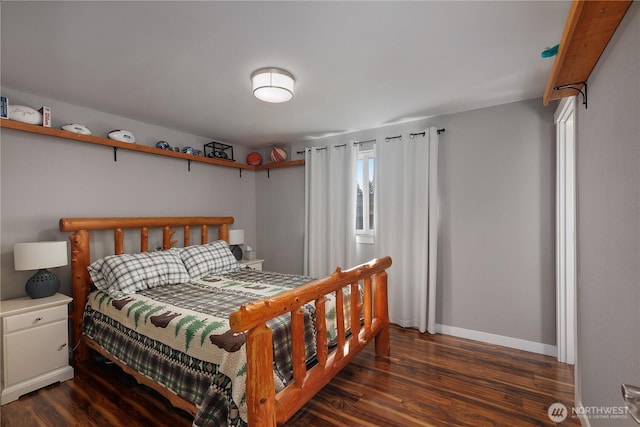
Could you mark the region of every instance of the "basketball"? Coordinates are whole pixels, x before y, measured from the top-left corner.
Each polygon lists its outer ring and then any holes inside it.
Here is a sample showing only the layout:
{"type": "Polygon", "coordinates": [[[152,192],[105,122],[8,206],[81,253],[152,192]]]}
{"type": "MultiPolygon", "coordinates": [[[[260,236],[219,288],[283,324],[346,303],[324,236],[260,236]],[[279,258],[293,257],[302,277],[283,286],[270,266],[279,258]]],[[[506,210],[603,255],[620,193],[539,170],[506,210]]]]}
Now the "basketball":
{"type": "Polygon", "coordinates": [[[282,147],[275,147],[271,150],[270,155],[270,157],[272,162],[282,162],[286,160],[287,159],[287,155],[286,150],[282,147]]]}
{"type": "Polygon", "coordinates": [[[257,152],[252,152],[247,155],[247,164],[254,166],[257,166],[262,164],[263,160],[262,156],[257,152]]]}

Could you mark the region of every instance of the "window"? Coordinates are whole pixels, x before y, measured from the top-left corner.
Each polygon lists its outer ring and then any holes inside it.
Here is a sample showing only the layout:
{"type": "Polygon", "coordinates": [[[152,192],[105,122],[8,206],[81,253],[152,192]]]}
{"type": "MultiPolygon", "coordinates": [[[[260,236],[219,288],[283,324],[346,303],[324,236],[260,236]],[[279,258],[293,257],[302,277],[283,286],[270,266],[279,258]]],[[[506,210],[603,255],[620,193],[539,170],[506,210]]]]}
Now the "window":
{"type": "Polygon", "coordinates": [[[374,178],[375,156],[373,150],[361,150],[358,154],[356,172],[357,187],[356,196],[356,239],[357,243],[373,243],[374,235],[374,205],[375,185],[374,178]]]}

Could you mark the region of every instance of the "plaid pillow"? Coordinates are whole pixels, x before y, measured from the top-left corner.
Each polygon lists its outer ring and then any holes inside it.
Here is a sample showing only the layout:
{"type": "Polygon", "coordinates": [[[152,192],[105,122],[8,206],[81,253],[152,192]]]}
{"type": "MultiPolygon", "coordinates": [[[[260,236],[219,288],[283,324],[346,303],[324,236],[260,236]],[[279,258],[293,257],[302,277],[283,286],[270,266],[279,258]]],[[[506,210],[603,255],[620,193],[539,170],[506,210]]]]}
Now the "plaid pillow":
{"type": "Polygon", "coordinates": [[[224,273],[238,268],[238,263],[235,257],[230,250],[227,242],[223,240],[219,240],[205,245],[196,245],[187,247],[180,250],[180,256],[189,274],[192,279],[198,279],[207,275],[224,273]]]}
{"type": "Polygon", "coordinates": [[[126,294],[134,293],[141,290],[167,285],[186,283],[190,281],[189,274],[180,258],[179,251],[174,249],[164,251],[106,256],[96,261],[87,268],[95,286],[114,297],[119,297],[126,294]]]}

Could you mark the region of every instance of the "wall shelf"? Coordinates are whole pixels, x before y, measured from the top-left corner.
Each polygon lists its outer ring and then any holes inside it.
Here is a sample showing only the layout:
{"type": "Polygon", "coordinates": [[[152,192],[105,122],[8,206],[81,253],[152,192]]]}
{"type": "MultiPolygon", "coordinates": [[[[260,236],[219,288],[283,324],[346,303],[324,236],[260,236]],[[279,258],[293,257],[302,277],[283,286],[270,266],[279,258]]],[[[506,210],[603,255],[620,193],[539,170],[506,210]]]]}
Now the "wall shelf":
{"type": "Polygon", "coordinates": [[[543,102],[545,106],[551,101],[575,95],[577,89],[583,89],[584,85],[630,5],[632,0],[600,1],[574,0],[567,19],[557,55],[544,93],[543,102]],[[557,90],[555,88],[573,85],[577,88],[557,90]]]}
{"type": "Polygon", "coordinates": [[[258,170],[265,170],[279,168],[302,165],[306,164],[304,159],[299,159],[301,160],[296,160],[280,162],[275,162],[263,164],[255,167],[257,171],[258,170]]]}
{"type": "Polygon", "coordinates": [[[0,119],[0,128],[12,129],[20,131],[56,137],[65,139],[111,147],[115,150],[121,149],[142,152],[161,156],[177,158],[191,162],[198,162],[239,169],[252,170],[252,171],[293,166],[304,165],[304,160],[300,160],[276,163],[271,163],[259,166],[254,166],[228,160],[197,156],[165,150],[153,147],[116,141],[111,139],[90,135],[79,134],[63,130],[24,123],[6,119],[0,119]]]}

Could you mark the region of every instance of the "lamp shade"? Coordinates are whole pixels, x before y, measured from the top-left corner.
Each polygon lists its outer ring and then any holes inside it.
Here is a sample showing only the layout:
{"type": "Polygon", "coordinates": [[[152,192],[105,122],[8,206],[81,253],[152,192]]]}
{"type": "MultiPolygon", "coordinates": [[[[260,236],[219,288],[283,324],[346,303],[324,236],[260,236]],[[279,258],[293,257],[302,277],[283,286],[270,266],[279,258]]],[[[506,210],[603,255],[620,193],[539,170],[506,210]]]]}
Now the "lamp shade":
{"type": "Polygon", "coordinates": [[[233,230],[229,230],[229,245],[239,245],[244,243],[244,230],[242,229],[231,229],[233,230]]]}
{"type": "Polygon", "coordinates": [[[254,71],[251,76],[253,87],[253,93],[255,97],[265,102],[276,103],[280,103],[288,101],[292,99],[294,94],[294,85],[295,81],[292,74],[284,70],[276,68],[265,68],[254,71]]]}
{"type": "Polygon", "coordinates": [[[16,271],[27,270],[34,270],[43,269],[67,265],[68,261],[67,250],[67,241],[51,241],[49,242],[41,242],[19,243],[14,246],[14,266],[16,271]]]}

